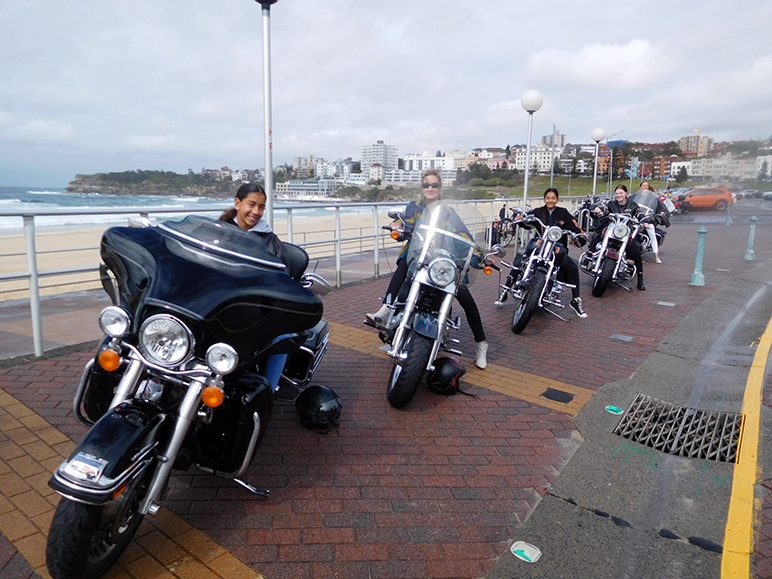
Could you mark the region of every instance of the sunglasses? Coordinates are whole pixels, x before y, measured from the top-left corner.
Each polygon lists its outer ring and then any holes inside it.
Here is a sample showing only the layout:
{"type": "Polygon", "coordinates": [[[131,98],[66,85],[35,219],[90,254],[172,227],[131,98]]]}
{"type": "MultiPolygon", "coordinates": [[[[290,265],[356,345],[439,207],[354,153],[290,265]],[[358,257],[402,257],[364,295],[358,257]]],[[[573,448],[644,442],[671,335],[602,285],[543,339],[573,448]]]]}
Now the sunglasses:
{"type": "Polygon", "coordinates": [[[423,187],[421,188],[427,189],[430,187],[434,189],[438,189],[442,187],[440,183],[431,183],[423,182],[421,186],[423,187]]]}

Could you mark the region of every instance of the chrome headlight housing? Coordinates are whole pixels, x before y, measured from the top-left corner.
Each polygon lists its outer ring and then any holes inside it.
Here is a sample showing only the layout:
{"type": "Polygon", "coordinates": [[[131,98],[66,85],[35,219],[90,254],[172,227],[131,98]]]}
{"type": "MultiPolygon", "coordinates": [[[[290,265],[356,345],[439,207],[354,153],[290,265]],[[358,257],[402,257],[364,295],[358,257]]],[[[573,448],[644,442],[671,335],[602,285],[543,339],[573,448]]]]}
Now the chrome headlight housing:
{"type": "Polygon", "coordinates": [[[554,242],[558,242],[561,238],[563,234],[561,228],[557,227],[549,227],[546,232],[545,237],[550,241],[554,242]]]}
{"type": "Polygon", "coordinates": [[[117,306],[108,306],[102,310],[99,316],[99,325],[102,331],[108,336],[115,338],[123,338],[128,332],[130,324],[130,316],[125,310],[117,306]]]}
{"type": "Polygon", "coordinates": [[[224,375],[228,374],[236,368],[239,359],[237,353],[234,348],[227,344],[223,343],[218,343],[213,345],[207,350],[206,357],[206,362],[210,369],[217,374],[224,375]]]}
{"type": "Polygon", "coordinates": [[[613,226],[612,233],[615,238],[620,239],[624,239],[629,235],[630,231],[627,225],[622,223],[618,223],[613,226]]]}
{"type": "Polygon", "coordinates": [[[439,287],[445,287],[454,281],[457,273],[457,269],[455,264],[451,259],[444,257],[435,258],[429,265],[428,270],[428,275],[431,282],[439,287]]]}
{"type": "Polygon", "coordinates": [[[142,325],[139,335],[139,346],[142,351],[151,361],[164,366],[172,366],[177,365],[186,360],[191,356],[195,343],[192,333],[181,321],[168,314],[157,314],[148,318],[142,325]]]}

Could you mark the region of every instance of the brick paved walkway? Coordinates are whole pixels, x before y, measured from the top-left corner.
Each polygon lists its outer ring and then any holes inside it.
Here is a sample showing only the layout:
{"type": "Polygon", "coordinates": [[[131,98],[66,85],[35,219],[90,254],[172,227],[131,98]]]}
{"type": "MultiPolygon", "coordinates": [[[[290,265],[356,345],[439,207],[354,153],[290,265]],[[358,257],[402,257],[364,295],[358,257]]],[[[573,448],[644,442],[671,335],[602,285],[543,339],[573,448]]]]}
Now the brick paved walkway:
{"type": "MultiPolygon", "coordinates": [[[[673,227],[662,251],[663,265],[646,264],[647,292],[612,289],[601,299],[591,298],[588,277],[582,274],[582,291],[589,318],[568,323],[538,314],[519,337],[509,331],[512,306],[495,307],[496,276],[481,279],[471,288],[481,309],[490,345],[488,371],[477,371],[468,355],[462,359],[468,369],[465,388],[480,398],[435,396],[423,388],[406,410],[393,410],[385,400],[385,382],[392,364],[378,348],[376,332],[361,325],[364,313],[373,309],[388,280],[382,279],[347,287],[325,297],[325,315],[334,325],[331,346],[314,380],[334,387],[345,403],[341,427],[326,436],[301,428],[291,406],[278,405],[260,452],[246,475],[254,485],[271,488],[272,498],[261,501],[230,481],[203,474],[184,473],[174,476],[163,510],[171,522],[151,517],[144,534],[124,559],[123,573],[141,577],[129,564],[146,556],[175,576],[183,576],[175,563],[180,560],[198,562],[196,549],[175,542],[166,525],[189,524],[213,539],[224,550],[218,556],[234,555],[268,578],[480,577],[487,572],[559,474],[581,441],[570,417],[601,384],[629,376],[691,309],[754,263],[742,261],[748,227],[709,225],[705,263],[706,286],[694,288],[687,283],[694,264],[697,226],[673,227]],[[545,387],[560,388],[575,395],[572,407],[539,397],[545,387]],[[172,539],[171,556],[154,547],[156,538],[172,539]],[[614,333],[633,337],[629,343],[611,339],[614,333]]],[[[84,431],[71,417],[72,394],[89,352],[80,352],[0,370],[0,388],[48,420],[53,429],[77,440],[84,431]]],[[[48,531],[43,519],[20,536],[10,533],[7,521],[16,517],[22,506],[7,497],[0,512],[0,530],[41,574],[39,550],[25,548],[24,538],[48,531]]],[[[6,451],[31,444],[0,440],[1,478],[13,474],[6,451]]],[[[772,247],[772,231],[758,228],[756,247],[772,247]]],[[[459,335],[462,350],[473,352],[472,335],[465,324],[459,335]]],[[[5,543],[0,543],[0,561],[19,561],[5,543]]],[[[38,480],[46,479],[58,458],[49,458],[38,480]]],[[[50,503],[43,484],[31,487],[50,503]]]]}

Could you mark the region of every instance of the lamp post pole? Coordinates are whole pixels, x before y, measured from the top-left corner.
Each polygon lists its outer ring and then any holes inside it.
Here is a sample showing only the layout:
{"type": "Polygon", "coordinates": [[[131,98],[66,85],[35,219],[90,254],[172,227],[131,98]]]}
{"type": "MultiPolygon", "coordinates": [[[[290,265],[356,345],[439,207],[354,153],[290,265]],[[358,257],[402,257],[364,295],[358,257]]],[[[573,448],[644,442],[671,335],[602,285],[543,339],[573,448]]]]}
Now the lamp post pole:
{"type": "Polygon", "coordinates": [[[532,125],[533,113],[540,109],[543,103],[543,96],[539,91],[531,90],[525,93],[521,99],[521,106],[529,113],[528,136],[526,154],[524,190],[523,200],[524,202],[523,208],[524,214],[527,210],[527,204],[528,188],[530,168],[530,153],[532,134],[532,125]]]}
{"type": "Polygon", "coordinates": [[[264,123],[265,177],[264,181],[266,194],[266,207],[264,217],[273,228],[273,197],[272,144],[272,114],[271,91],[271,69],[270,46],[270,7],[279,0],[256,0],[262,5],[263,40],[263,79],[264,123]]]}
{"type": "Polygon", "coordinates": [[[596,142],[595,153],[593,182],[592,192],[594,197],[596,194],[597,174],[598,166],[599,142],[605,138],[605,130],[601,128],[595,128],[591,134],[591,138],[596,142]]]}

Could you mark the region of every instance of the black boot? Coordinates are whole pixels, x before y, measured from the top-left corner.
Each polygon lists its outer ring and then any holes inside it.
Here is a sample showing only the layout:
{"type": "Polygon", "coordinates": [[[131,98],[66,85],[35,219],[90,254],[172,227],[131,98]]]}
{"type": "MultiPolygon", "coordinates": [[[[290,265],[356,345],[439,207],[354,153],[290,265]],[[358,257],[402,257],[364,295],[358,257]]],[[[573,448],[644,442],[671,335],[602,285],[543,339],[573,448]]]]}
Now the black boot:
{"type": "Polygon", "coordinates": [[[642,273],[638,273],[637,289],[641,291],[645,291],[646,288],[644,282],[643,275],[642,273]]]}

